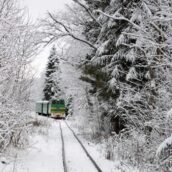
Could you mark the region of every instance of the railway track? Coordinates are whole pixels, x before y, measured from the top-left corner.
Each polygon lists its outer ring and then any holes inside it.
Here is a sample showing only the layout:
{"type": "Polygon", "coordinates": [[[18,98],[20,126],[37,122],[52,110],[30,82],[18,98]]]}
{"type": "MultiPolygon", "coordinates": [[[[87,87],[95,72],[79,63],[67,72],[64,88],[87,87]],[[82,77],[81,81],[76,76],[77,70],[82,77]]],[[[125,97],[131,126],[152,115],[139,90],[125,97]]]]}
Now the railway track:
{"type": "MultiPolygon", "coordinates": [[[[64,172],[68,172],[72,171],[69,166],[70,164],[71,166],[69,159],[68,161],[67,155],[69,148],[67,150],[66,146],[71,144],[71,146],[70,150],[71,149],[79,149],[81,150],[82,148],[82,153],[80,153],[81,155],[84,154],[85,158],[86,156],[85,161],[87,161],[87,167],[85,163],[84,165],[86,166],[84,170],[89,172],[90,172],[89,168],[88,171],[87,169],[89,165],[88,164],[91,164],[92,168],[92,171],[97,172],[102,172],[102,171],[95,161],[89,153],[81,141],[69,125],[66,121],[59,121],[60,130],[61,134],[62,148],[62,158],[64,170],[64,172]],[[75,146],[72,143],[68,143],[70,142],[69,138],[75,140],[74,143],[75,141],[75,146]],[[65,135],[69,135],[70,136],[65,136],[64,132],[68,133],[65,135]],[[72,146],[73,146],[76,148],[74,148],[72,146]],[[77,143],[77,148],[76,146],[77,143]]],[[[78,171],[82,172],[82,169],[78,169],[78,171]]],[[[74,155],[72,156],[76,156],[74,151],[74,155]]],[[[79,157],[78,160],[80,159],[79,157]]],[[[75,165],[77,164],[72,164],[75,165]]],[[[73,159],[75,159],[74,157],[73,159]]],[[[78,163],[80,163],[79,161],[78,163]]],[[[73,168],[75,168],[74,166],[73,168]]]]}
{"type": "Polygon", "coordinates": [[[61,122],[59,122],[60,128],[61,137],[62,145],[62,160],[63,164],[64,172],[68,172],[67,169],[66,159],[65,152],[65,147],[64,140],[63,133],[61,125],[61,122]]]}

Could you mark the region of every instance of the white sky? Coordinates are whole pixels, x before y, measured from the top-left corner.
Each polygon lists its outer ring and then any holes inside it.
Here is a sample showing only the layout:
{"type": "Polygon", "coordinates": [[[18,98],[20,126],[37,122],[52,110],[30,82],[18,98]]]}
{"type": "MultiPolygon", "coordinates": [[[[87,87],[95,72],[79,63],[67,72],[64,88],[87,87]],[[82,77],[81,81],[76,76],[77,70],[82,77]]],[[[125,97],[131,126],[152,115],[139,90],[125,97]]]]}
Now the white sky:
{"type": "MultiPolygon", "coordinates": [[[[47,11],[52,12],[60,12],[60,11],[65,9],[65,4],[72,2],[72,0],[21,0],[21,5],[29,10],[28,11],[28,12],[31,19],[32,20],[36,22],[38,18],[42,18],[46,16],[47,11]]],[[[50,48],[47,47],[36,57],[34,62],[33,63],[34,68],[36,69],[37,75],[38,76],[40,76],[40,73],[44,70],[46,66],[47,60],[48,57],[50,52],[50,48]]]]}
{"type": "Polygon", "coordinates": [[[62,10],[65,8],[65,4],[70,2],[73,0],[21,0],[22,3],[24,7],[28,8],[30,16],[31,16],[31,18],[35,19],[39,17],[43,17],[46,13],[47,11],[54,12],[62,10]]]}

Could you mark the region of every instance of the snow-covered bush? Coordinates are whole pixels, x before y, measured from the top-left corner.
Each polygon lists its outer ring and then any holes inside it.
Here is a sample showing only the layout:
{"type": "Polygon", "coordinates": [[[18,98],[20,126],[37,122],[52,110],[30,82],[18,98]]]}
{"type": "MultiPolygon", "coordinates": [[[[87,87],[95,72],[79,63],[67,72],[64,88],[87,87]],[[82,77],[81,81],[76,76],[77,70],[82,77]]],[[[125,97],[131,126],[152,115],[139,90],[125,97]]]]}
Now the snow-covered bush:
{"type": "Polygon", "coordinates": [[[167,171],[167,172],[172,170],[172,134],[171,136],[172,127],[171,122],[172,124],[172,109],[168,110],[170,111],[167,111],[166,115],[166,119],[164,121],[165,125],[164,126],[164,134],[165,132],[167,137],[165,138],[164,139],[157,147],[156,154],[157,161],[159,169],[159,170],[163,171],[167,171]]]}
{"type": "Polygon", "coordinates": [[[21,147],[27,144],[27,137],[28,133],[31,128],[31,126],[29,122],[29,119],[24,111],[21,111],[21,107],[17,104],[13,102],[9,102],[7,103],[11,103],[7,106],[2,105],[1,108],[1,113],[0,118],[1,116],[0,127],[0,150],[1,152],[5,150],[8,146],[13,145],[17,147],[21,147]]]}

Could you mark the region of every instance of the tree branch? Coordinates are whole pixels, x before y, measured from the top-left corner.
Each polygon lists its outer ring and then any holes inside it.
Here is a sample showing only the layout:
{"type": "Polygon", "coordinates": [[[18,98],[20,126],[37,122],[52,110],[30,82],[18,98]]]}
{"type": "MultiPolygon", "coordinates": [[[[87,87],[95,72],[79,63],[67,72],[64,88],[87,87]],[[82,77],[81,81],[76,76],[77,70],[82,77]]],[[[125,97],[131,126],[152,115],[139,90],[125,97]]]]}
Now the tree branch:
{"type": "Polygon", "coordinates": [[[156,23],[150,22],[150,24],[153,28],[154,26],[155,31],[156,29],[158,33],[159,31],[159,34],[163,36],[165,39],[166,37],[165,33],[155,24],[156,23]]]}
{"type": "Polygon", "coordinates": [[[75,39],[76,40],[77,40],[84,43],[88,45],[94,49],[97,50],[97,49],[92,43],[88,41],[78,37],[71,32],[70,29],[71,28],[69,28],[63,23],[59,21],[49,12],[48,13],[48,14],[53,21],[57,24],[61,26],[62,26],[65,31],[67,35],[75,39]]]}
{"type": "Polygon", "coordinates": [[[102,27],[102,25],[99,21],[98,22],[96,18],[88,8],[83,4],[77,0],[72,0],[83,8],[85,9],[85,10],[94,21],[101,27],[102,27]]]}
{"type": "Polygon", "coordinates": [[[96,12],[100,13],[109,18],[111,18],[115,20],[122,20],[126,21],[134,26],[135,28],[140,30],[141,29],[140,26],[137,25],[128,19],[124,17],[124,16],[117,12],[116,15],[114,15],[112,16],[108,14],[103,12],[103,11],[100,10],[96,10],[96,12]]]}

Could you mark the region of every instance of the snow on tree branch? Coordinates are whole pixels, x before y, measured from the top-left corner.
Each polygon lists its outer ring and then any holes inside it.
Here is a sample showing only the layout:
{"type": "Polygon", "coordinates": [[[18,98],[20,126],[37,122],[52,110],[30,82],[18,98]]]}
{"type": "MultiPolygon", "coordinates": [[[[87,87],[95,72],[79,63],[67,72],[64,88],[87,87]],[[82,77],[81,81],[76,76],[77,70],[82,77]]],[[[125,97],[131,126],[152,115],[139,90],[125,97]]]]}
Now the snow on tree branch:
{"type": "Polygon", "coordinates": [[[102,27],[102,25],[96,18],[93,14],[89,9],[89,8],[84,5],[84,4],[77,0],[73,0],[73,1],[85,9],[85,10],[96,23],[101,27],[102,27]]]}
{"type": "Polygon", "coordinates": [[[116,20],[123,20],[128,22],[133,25],[136,29],[140,30],[141,29],[139,25],[137,25],[130,20],[125,17],[119,13],[120,9],[113,15],[113,16],[103,12],[104,11],[98,10],[96,10],[96,12],[101,14],[109,18],[116,20]]]}

